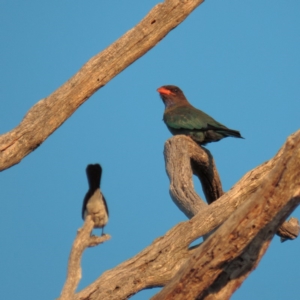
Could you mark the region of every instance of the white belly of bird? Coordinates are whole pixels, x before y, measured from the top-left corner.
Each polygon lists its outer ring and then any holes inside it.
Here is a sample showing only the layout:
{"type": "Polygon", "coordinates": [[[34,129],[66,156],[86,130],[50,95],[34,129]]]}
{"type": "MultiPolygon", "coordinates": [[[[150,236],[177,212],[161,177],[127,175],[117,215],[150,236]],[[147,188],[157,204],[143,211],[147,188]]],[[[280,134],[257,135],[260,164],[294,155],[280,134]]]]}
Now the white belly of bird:
{"type": "Polygon", "coordinates": [[[86,215],[91,215],[92,218],[95,224],[94,227],[97,228],[102,228],[108,222],[108,218],[104,202],[102,196],[99,189],[98,189],[89,200],[86,207],[85,216],[86,218],[86,215]]]}

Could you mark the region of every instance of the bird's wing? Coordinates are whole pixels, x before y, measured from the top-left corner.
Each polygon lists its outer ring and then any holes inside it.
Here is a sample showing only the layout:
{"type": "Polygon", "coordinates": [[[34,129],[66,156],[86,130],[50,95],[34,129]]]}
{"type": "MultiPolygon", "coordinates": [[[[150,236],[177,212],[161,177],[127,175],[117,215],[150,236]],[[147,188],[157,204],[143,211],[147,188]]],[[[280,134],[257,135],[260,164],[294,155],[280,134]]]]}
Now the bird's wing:
{"type": "Polygon", "coordinates": [[[83,201],[82,210],[82,217],[83,221],[85,219],[85,215],[86,207],[87,203],[91,196],[91,192],[89,191],[88,191],[85,196],[83,201]]]}
{"type": "Polygon", "coordinates": [[[203,131],[211,129],[210,126],[225,128],[225,126],[216,121],[208,115],[201,111],[193,107],[187,106],[189,107],[180,107],[167,111],[164,115],[164,120],[167,125],[172,128],[177,129],[199,130],[203,130],[203,131]]]}
{"type": "Polygon", "coordinates": [[[109,215],[109,213],[107,203],[105,198],[103,194],[102,193],[102,197],[104,204],[107,215],[108,217],[109,215]]]}

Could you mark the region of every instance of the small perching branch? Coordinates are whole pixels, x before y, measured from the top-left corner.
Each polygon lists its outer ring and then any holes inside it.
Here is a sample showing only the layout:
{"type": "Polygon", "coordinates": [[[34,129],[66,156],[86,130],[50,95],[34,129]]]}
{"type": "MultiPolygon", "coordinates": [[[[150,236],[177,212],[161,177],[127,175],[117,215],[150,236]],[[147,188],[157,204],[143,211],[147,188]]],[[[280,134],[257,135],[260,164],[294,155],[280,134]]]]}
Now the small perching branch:
{"type": "MultiPolygon", "coordinates": [[[[220,275],[216,278],[213,274],[211,279],[207,278],[210,271],[205,268],[201,271],[202,267],[190,272],[197,272],[206,282],[201,283],[202,291],[196,290],[197,296],[201,293],[208,299],[226,299],[242,282],[256,265],[266,250],[274,234],[282,222],[299,203],[300,197],[300,130],[290,137],[274,158],[247,173],[233,188],[210,205],[203,205],[197,214],[190,220],[177,225],[163,236],[157,239],[149,246],[134,257],[105,272],[93,283],[75,295],[76,300],[84,299],[97,300],[127,299],[142,289],[161,286],[174,282],[172,278],[179,280],[176,274],[182,267],[181,275],[190,267],[190,263],[198,263],[198,259],[202,257],[203,267],[207,263],[220,275]],[[198,248],[189,248],[190,244],[198,238],[213,230],[213,229],[223,224],[217,231],[198,248]],[[220,298],[214,298],[209,293],[213,293],[220,298]],[[263,197],[263,204],[259,203],[263,197]],[[256,217],[261,214],[261,218],[256,217]]],[[[184,139],[183,145],[188,147],[190,139],[184,136],[174,137],[167,141],[166,146],[174,140],[176,144],[178,139],[184,139]]],[[[179,182],[177,183],[183,188],[191,189],[191,183],[184,186],[179,182]]],[[[192,153],[192,158],[197,154],[199,159],[203,153],[201,154],[192,153]]],[[[295,230],[299,235],[299,227],[292,226],[295,230]]],[[[179,283],[178,292],[183,292],[182,287],[179,283]]],[[[186,166],[187,172],[191,175],[191,170],[186,166]]],[[[198,152],[199,145],[193,149],[198,152]]],[[[203,160],[204,166],[206,161],[205,154],[203,160]]],[[[179,194],[187,192],[184,190],[179,194]]],[[[171,166],[168,171],[172,170],[171,166]]],[[[166,163],[168,169],[168,161],[166,163]]],[[[190,161],[186,162],[190,165],[190,161]]]]}
{"type": "Polygon", "coordinates": [[[77,73],[48,97],[41,100],[30,109],[20,124],[15,128],[9,132],[0,136],[0,171],[8,168],[20,162],[25,156],[29,154],[41,144],[60,126],[94,93],[136,60],[142,56],[152,48],[160,41],[173,29],[183,21],[195,8],[201,4],[204,0],[185,1],[179,0],[168,0],[155,6],[142,21],[103,51],[90,59],[77,73]]]}
{"type": "Polygon", "coordinates": [[[74,298],[75,292],[81,278],[81,258],[83,253],[86,248],[96,246],[110,239],[110,236],[106,234],[100,237],[96,236],[91,236],[92,231],[94,227],[94,223],[90,216],[88,215],[85,220],[83,227],[78,230],[77,235],[74,241],[71,251],[69,259],[68,266],[67,278],[61,294],[57,300],[70,300],[74,298]]]}

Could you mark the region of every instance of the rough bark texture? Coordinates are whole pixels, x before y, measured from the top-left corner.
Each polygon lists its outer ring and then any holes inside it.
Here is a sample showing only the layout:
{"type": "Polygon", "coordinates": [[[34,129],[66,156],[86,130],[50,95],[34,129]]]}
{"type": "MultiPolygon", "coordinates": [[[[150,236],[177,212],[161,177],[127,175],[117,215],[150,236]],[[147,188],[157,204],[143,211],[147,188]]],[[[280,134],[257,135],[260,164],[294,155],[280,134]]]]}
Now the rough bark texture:
{"type": "MultiPolygon", "coordinates": [[[[170,181],[170,194],[173,201],[184,214],[189,218],[191,218],[207,205],[195,191],[193,183],[192,173],[198,176],[202,185],[206,199],[209,204],[218,199],[223,193],[220,179],[211,153],[205,148],[201,147],[188,137],[183,135],[178,135],[170,139],[166,142],[164,152],[165,156],[166,168],[170,181]]],[[[282,241],[295,239],[298,235],[300,230],[298,219],[293,218],[281,225],[277,233],[281,238],[282,241]]],[[[251,178],[250,183],[250,187],[254,189],[253,192],[260,186],[261,180],[265,180],[264,178],[266,170],[271,170],[279,157],[281,157],[280,151],[275,158],[255,169],[258,172],[251,178]],[[253,180],[258,180],[253,184],[251,184],[253,180]],[[262,168],[262,172],[258,169],[262,168]]],[[[233,195],[241,192],[246,199],[247,194],[243,194],[243,192],[238,190],[234,187],[233,195]]],[[[229,191],[227,195],[231,196],[233,192],[229,191]]],[[[237,185],[241,190],[241,184],[237,185]]],[[[249,184],[248,179],[245,184],[249,184]]]]}
{"type": "Polygon", "coordinates": [[[92,231],[94,227],[94,223],[90,216],[87,216],[85,220],[84,224],[82,228],[78,230],[77,235],[74,241],[70,255],[68,265],[68,269],[67,278],[60,297],[56,300],[70,300],[74,298],[74,295],[81,278],[81,258],[85,249],[88,247],[93,247],[98,245],[110,239],[110,236],[106,234],[100,237],[96,236],[91,236],[92,231]]]}
{"type": "Polygon", "coordinates": [[[245,275],[249,274],[256,265],[272,239],[279,226],[300,203],[300,134],[295,138],[290,138],[282,150],[282,154],[273,169],[266,175],[264,180],[253,195],[242,204],[215,233],[206,240],[186,263],[166,287],[152,299],[158,300],[163,299],[229,299],[231,295],[241,283],[238,277],[242,276],[245,280],[245,275]],[[227,285],[232,279],[234,284],[227,285]]]}
{"type": "MultiPolygon", "coordinates": [[[[290,137],[274,158],[249,172],[229,191],[210,205],[206,205],[190,220],[177,225],[163,236],[157,239],[140,253],[111,270],[106,271],[92,284],[75,295],[75,299],[126,299],[141,290],[147,288],[167,285],[165,289],[153,299],[196,299],[228,299],[258,263],[268,246],[272,237],[282,222],[299,203],[300,191],[300,131],[290,137]],[[223,223],[225,223],[199,247],[190,248],[190,244],[198,238],[211,231],[223,223]]],[[[184,136],[176,136],[167,141],[166,145],[180,139],[190,139],[184,136]]],[[[187,140],[182,145],[197,152],[198,147],[190,148],[187,140]]],[[[167,169],[170,167],[168,163],[170,158],[165,150],[167,169]]],[[[299,229],[297,224],[293,225],[288,224],[294,228],[299,229]]],[[[186,167],[187,172],[191,173],[190,169],[186,167]]],[[[194,153],[191,157],[199,154],[194,153]]]]}
{"type": "Polygon", "coordinates": [[[80,105],[81,105],[95,92],[106,84],[119,73],[152,48],[172,30],[184,20],[197,6],[201,4],[204,0],[196,0],[192,1],[184,0],[169,0],[155,6],[142,21],[126,33],[119,39],[103,51],[92,58],[70,79],[48,97],[39,101],[37,104],[32,107],[18,126],[9,132],[0,136],[0,170],[6,169],[20,162],[23,158],[34,150],[50,135],[70,117],[80,105]]]}
{"type": "Polygon", "coordinates": [[[192,178],[193,173],[198,176],[201,182],[205,196],[209,204],[220,197],[223,193],[220,179],[212,156],[208,150],[199,146],[188,137],[184,136],[176,136],[166,142],[164,152],[165,156],[166,168],[170,181],[170,193],[171,197],[180,210],[189,218],[191,218],[207,205],[195,191],[192,178]]]}

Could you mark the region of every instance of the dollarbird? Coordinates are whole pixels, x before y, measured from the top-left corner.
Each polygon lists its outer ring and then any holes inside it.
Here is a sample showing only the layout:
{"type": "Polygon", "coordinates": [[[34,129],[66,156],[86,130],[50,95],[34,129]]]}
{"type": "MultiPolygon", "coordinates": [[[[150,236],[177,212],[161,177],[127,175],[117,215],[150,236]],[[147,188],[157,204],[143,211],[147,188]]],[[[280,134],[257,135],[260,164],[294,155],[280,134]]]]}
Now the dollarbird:
{"type": "Polygon", "coordinates": [[[103,231],[104,226],[107,224],[109,215],[106,201],[100,189],[100,184],[102,172],[102,167],[98,164],[89,164],[86,169],[87,179],[88,179],[89,189],[84,198],[82,209],[82,217],[84,221],[86,217],[89,214],[94,222],[94,228],[102,228],[102,235],[104,234],[103,231]]]}
{"type": "Polygon", "coordinates": [[[199,110],[191,105],[186,98],[181,89],[176,86],[170,85],[166,85],[157,89],[165,105],[165,109],[163,117],[163,120],[172,134],[177,135],[181,134],[189,136],[196,142],[201,145],[204,145],[211,142],[216,142],[228,136],[239,138],[243,138],[239,131],[228,128],[200,110],[199,110]]]}

